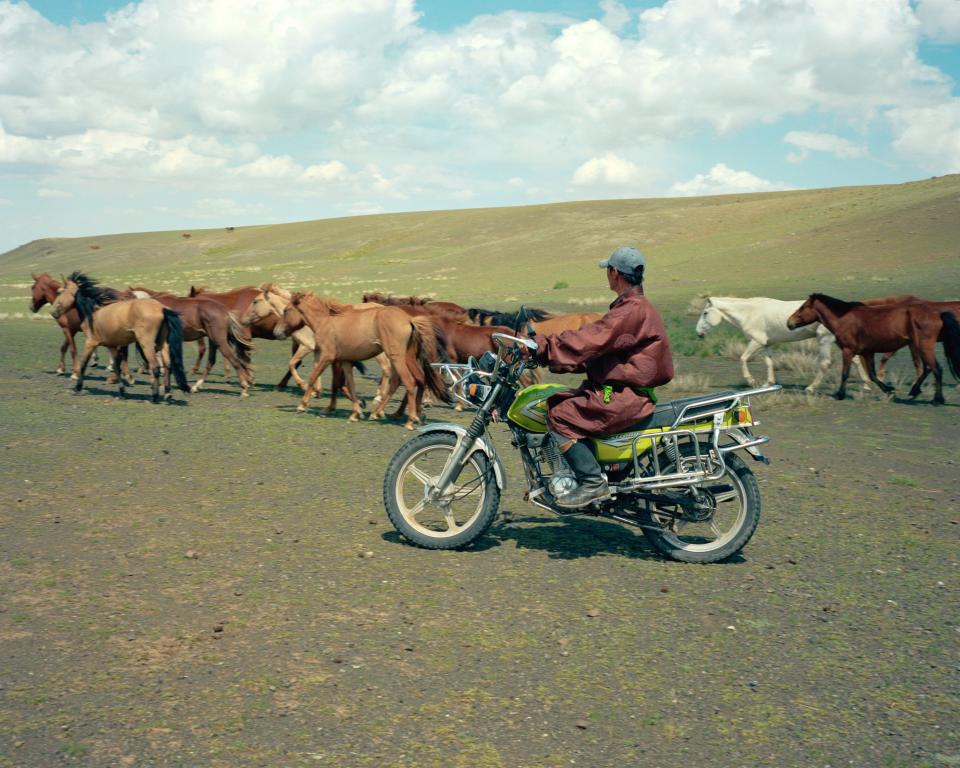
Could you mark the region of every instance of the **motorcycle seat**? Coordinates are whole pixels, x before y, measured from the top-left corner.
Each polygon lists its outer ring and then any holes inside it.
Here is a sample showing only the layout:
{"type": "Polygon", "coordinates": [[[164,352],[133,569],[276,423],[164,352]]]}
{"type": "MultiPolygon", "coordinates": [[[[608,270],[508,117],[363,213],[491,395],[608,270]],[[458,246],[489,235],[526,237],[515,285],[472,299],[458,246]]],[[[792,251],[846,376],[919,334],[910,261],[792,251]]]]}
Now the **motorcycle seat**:
{"type": "Polygon", "coordinates": [[[737,393],[732,390],[725,390],[703,395],[678,399],[656,404],[654,413],[626,431],[633,431],[672,426],[683,411],[687,407],[686,419],[702,413],[708,413],[717,409],[718,403],[714,402],[697,407],[695,403],[699,401],[712,400],[717,397],[730,395],[732,399],[737,393]]]}

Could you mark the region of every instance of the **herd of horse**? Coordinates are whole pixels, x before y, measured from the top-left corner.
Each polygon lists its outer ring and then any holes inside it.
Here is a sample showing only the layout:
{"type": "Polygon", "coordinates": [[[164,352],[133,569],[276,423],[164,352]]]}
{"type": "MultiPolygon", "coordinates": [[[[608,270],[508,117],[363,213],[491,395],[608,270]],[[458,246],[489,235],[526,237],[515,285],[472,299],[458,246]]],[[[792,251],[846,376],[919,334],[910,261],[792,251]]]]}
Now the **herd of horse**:
{"type": "Polygon", "coordinates": [[[942,343],[944,354],[955,378],[960,379],[960,301],[927,301],[912,295],[899,295],[848,302],[818,292],[801,301],[784,301],[768,298],[706,297],[695,329],[701,337],[722,321],[727,321],[750,339],[740,358],[744,376],[751,385],[757,384],[746,367],[753,354],[762,351],[766,361],[768,384],[776,382],[771,344],[817,338],[819,351],[816,374],[806,391],[814,392],[829,368],[832,346],[839,346],[842,358],[840,383],[835,398],[844,399],[851,366],[855,360],[864,382],[871,381],[887,394],[895,389],[884,381],[886,365],[892,355],[904,347],[909,348],[916,371],[916,379],[908,395],[914,399],[931,371],[935,378],[934,404],[943,404],[942,369],[935,354],[937,342],[942,343]],[[879,367],[875,366],[875,354],[883,355],[879,367]]]}
{"type": "MultiPolygon", "coordinates": [[[[123,290],[104,287],[80,271],[58,281],[48,274],[33,275],[31,310],[35,312],[48,302],[64,335],[58,372],[66,373],[65,351],[71,350],[76,392],[82,389],[85,372],[98,345],[110,348],[119,395],[124,396],[124,381],[130,379],[126,349],[135,344],[152,376],[154,399],[159,401],[161,371],[165,374],[163,395],[170,398],[170,373],[183,391],[198,391],[215,363],[218,349],[235,370],[244,397],[254,381],[250,355],[254,339],[292,339],[292,348],[287,372],[276,387],[284,389],[292,377],[304,392],[298,411],[305,411],[320,390],[320,376],[329,367],[333,367],[329,411],[334,411],[339,391],[352,401],[351,420],[356,421],[364,408],[353,383],[353,368],[372,358],[379,363],[382,373],[372,419],[380,418],[394,392],[403,384],[406,394],[394,417],[407,413],[406,426],[411,429],[419,422],[425,392],[444,402],[451,402],[448,390],[433,362],[465,363],[495,349],[493,333],[517,334],[518,313],[505,313],[420,298],[366,294],[360,303],[347,304],[306,291],[289,291],[270,282],[216,293],[195,285],[185,297],[136,285],[123,290]],[[180,344],[192,340],[207,343],[207,365],[192,388],[186,381],[180,344]],[[305,381],[297,372],[298,366],[312,351],[315,365],[305,381]],[[85,348],[78,354],[74,337],[79,331],[85,334],[85,348]]],[[[554,314],[531,308],[524,311],[524,331],[545,334],[578,328],[602,316],[593,312],[554,314]]],[[[202,346],[192,372],[199,371],[205,350],[202,346]]]]}
{"type": "MultiPolygon", "coordinates": [[[[579,328],[602,317],[594,312],[555,314],[532,308],[509,312],[464,307],[454,302],[366,293],[358,303],[345,303],[306,291],[290,291],[270,282],[217,293],[194,285],[186,297],[135,285],[123,290],[104,287],[79,270],[59,281],[48,274],[33,275],[31,310],[35,312],[48,302],[64,334],[58,373],[66,373],[65,351],[71,350],[76,392],[82,389],[85,371],[99,345],[110,349],[119,395],[124,396],[124,380],[131,381],[126,349],[134,344],[152,377],[154,400],[159,400],[162,373],[164,396],[170,398],[171,374],[180,390],[200,391],[220,352],[237,376],[242,396],[246,397],[254,380],[251,358],[254,339],[291,339],[292,345],[287,371],[276,387],[284,389],[292,377],[304,392],[297,411],[305,411],[319,391],[322,372],[333,369],[328,411],[333,412],[340,391],[352,401],[351,421],[358,420],[364,408],[354,386],[353,369],[374,358],[382,371],[371,419],[381,418],[392,395],[403,384],[406,395],[393,417],[407,413],[406,426],[411,429],[419,422],[425,392],[446,403],[452,400],[434,362],[464,363],[495,349],[493,333],[546,335],[579,328]],[[187,381],[182,358],[183,341],[198,341],[198,358],[189,373],[201,373],[192,387],[187,381]],[[298,373],[298,365],[313,352],[314,367],[305,381],[298,373]],[[83,331],[85,348],[78,354],[74,336],[83,331]]],[[[850,302],[815,293],[804,301],[787,302],[765,298],[706,297],[695,329],[701,337],[723,320],[733,324],[751,340],[741,356],[744,378],[755,385],[746,363],[758,351],[766,357],[768,383],[775,381],[771,344],[817,338],[819,349],[817,372],[807,391],[814,391],[829,368],[831,347],[840,346],[843,362],[838,398],[843,398],[851,364],[856,360],[864,381],[871,380],[885,393],[893,390],[883,379],[886,360],[900,348],[909,346],[918,375],[909,395],[915,398],[928,374],[935,373],[935,403],[943,403],[942,371],[934,350],[940,341],[953,375],[960,380],[960,302],[933,302],[906,295],[850,302]],[[884,354],[879,370],[874,366],[874,355],[884,354]]]]}

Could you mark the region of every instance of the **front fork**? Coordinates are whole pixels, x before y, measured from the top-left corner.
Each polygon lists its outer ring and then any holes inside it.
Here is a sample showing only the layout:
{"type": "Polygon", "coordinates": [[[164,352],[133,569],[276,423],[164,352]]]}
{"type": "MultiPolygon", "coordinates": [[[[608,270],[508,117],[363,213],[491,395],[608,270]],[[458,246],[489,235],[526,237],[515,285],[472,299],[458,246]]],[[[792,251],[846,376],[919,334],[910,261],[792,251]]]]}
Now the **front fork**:
{"type": "Polygon", "coordinates": [[[501,391],[501,385],[498,381],[493,391],[480,409],[449,457],[438,479],[436,485],[428,494],[432,501],[436,501],[442,498],[451,484],[456,481],[466,461],[467,457],[471,454],[477,439],[483,435],[489,421],[489,414],[501,391]]]}

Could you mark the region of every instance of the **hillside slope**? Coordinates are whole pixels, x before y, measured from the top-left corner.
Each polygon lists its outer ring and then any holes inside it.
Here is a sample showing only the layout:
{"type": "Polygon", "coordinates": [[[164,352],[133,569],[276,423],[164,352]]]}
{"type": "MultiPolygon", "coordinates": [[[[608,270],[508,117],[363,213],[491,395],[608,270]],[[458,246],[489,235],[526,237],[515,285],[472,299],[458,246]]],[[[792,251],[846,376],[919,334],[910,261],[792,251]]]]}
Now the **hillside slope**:
{"type": "Polygon", "coordinates": [[[619,243],[637,244],[649,257],[649,287],[663,303],[678,304],[699,293],[800,297],[816,289],[853,297],[910,291],[935,298],[960,295],[960,175],[903,184],[713,197],[598,201],[508,208],[379,215],[278,225],[37,240],[0,256],[0,276],[7,291],[25,281],[31,271],[67,272],[80,267],[113,286],[137,282],[184,292],[191,282],[222,287],[273,280],[294,286],[308,286],[349,299],[372,287],[399,293],[429,293],[459,301],[492,304],[523,300],[550,306],[601,305],[609,299],[595,263],[619,243]]]}

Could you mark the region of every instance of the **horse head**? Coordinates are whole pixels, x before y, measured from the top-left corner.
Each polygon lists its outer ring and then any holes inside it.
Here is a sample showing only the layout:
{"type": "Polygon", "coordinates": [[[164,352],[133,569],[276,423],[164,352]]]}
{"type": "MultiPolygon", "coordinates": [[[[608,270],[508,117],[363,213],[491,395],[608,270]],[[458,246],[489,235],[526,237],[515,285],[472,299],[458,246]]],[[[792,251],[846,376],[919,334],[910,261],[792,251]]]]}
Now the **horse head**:
{"type": "Polygon", "coordinates": [[[54,319],[58,318],[76,305],[77,293],[79,289],[78,283],[71,279],[65,279],[62,287],[58,289],[57,294],[52,304],[51,314],[54,319]]]}
{"type": "Polygon", "coordinates": [[[713,304],[710,297],[706,297],[704,305],[697,322],[695,330],[698,336],[702,338],[714,327],[722,321],[722,314],[713,304]]]}
{"type": "Polygon", "coordinates": [[[819,317],[816,306],[820,299],[820,294],[811,294],[803,303],[800,307],[787,318],[786,325],[791,331],[818,321],[819,317]]]}
{"type": "Polygon", "coordinates": [[[36,313],[45,303],[52,303],[60,286],[48,273],[43,273],[39,276],[31,272],[34,283],[31,289],[31,296],[30,311],[36,313]]]}

